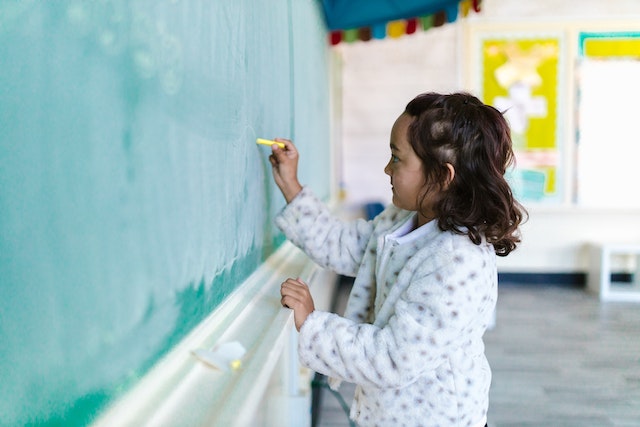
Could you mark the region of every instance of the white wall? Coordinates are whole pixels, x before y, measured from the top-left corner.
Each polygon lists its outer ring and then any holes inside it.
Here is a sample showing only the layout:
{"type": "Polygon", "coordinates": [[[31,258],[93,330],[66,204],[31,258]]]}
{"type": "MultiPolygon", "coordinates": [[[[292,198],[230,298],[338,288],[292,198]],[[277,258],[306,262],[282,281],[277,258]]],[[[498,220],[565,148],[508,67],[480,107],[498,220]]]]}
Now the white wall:
{"type": "MultiPolygon", "coordinates": [[[[469,62],[465,56],[465,25],[512,22],[536,23],[589,21],[602,24],[606,30],[608,23],[633,22],[637,32],[640,21],[640,2],[636,0],[580,0],[568,1],[542,0],[534,2],[524,2],[517,0],[483,0],[481,13],[472,15],[465,20],[401,38],[342,44],[335,47],[343,62],[342,133],[343,149],[342,182],[346,195],[346,205],[356,212],[363,203],[375,200],[390,203],[390,183],[383,170],[389,156],[389,131],[394,121],[409,100],[419,93],[427,91],[449,92],[462,89],[471,90],[464,77],[469,62]]],[[[581,208],[573,202],[573,189],[575,132],[573,126],[575,102],[574,93],[568,93],[567,112],[569,129],[565,132],[564,148],[566,155],[565,173],[566,178],[565,201],[556,206],[527,205],[531,218],[522,228],[524,241],[521,247],[508,257],[500,259],[500,271],[520,272],[579,272],[587,270],[589,261],[585,246],[591,241],[640,242],[640,210],[615,208],[581,208]]],[[[574,85],[567,85],[570,92],[574,85]]]]}
{"type": "Polygon", "coordinates": [[[448,25],[399,39],[387,39],[338,45],[337,49],[342,56],[343,66],[343,132],[344,160],[342,181],[346,188],[348,204],[357,204],[378,199],[390,203],[390,181],[383,171],[389,157],[389,133],[394,121],[403,110],[409,100],[417,94],[428,90],[443,91],[452,91],[459,88],[456,72],[458,62],[456,44],[458,30],[455,25],[448,25]]]}

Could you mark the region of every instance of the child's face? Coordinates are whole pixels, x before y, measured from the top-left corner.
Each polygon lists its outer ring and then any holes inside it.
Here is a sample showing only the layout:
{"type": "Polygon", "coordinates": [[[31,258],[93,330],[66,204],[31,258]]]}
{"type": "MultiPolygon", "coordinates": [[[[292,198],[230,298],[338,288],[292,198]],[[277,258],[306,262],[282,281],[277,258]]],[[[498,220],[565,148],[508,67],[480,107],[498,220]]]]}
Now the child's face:
{"type": "MultiPolygon", "coordinates": [[[[409,114],[402,113],[392,127],[390,142],[391,154],[391,158],[384,170],[386,174],[390,175],[393,195],[393,204],[398,207],[406,210],[415,211],[420,211],[425,214],[431,215],[431,211],[430,206],[424,206],[424,203],[430,204],[428,197],[423,200],[423,207],[418,205],[424,194],[425,188],[425,179],[421,160],[415,153],[411,145],[408,140],[408,128],[413,119],[409,114]]],[[[427,220],[433,218],[422,218],[427,220]]]]}

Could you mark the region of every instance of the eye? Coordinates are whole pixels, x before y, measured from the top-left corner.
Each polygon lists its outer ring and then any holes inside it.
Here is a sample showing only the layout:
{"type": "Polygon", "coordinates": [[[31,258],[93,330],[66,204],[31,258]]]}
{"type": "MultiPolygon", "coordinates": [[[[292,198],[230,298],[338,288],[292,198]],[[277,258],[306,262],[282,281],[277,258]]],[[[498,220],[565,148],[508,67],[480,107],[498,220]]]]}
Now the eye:
{"type": "Polygon", "coordinates": [[[391,162],[393,163],[397,163],[400,159],[396,156],[392,154],[391,157],[391,162]]]}

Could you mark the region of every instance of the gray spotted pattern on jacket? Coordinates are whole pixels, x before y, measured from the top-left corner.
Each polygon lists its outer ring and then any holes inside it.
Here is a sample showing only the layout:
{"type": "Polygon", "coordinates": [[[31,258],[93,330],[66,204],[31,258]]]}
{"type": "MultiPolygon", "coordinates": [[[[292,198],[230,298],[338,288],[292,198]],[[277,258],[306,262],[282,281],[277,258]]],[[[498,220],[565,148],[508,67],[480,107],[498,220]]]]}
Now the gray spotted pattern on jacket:
{"type": "Polygon", "coordinates": [[[472,426],[486,416],[491,373],[485,356],[482,336],[491,318],[497,296],[497,274],[493,247],[486,243],[475,245],[465,236],[439,230],[435,221],[426,224],[426,233],[416,240],[391,248],[385,277],[377,277],[378,263],[385,237],[414,214],[391,206],[372,221],[341,222],[305,187],[302,192],[276,217],[276,223],[293,243],[302,249],[316,262],[341,274],[356,276],[344,317],[321,311],[314,311],[302,326],[299,338],[299,357],[304,365],[328,376],[358,384],[350,416],[361,426],[472,426]]]}

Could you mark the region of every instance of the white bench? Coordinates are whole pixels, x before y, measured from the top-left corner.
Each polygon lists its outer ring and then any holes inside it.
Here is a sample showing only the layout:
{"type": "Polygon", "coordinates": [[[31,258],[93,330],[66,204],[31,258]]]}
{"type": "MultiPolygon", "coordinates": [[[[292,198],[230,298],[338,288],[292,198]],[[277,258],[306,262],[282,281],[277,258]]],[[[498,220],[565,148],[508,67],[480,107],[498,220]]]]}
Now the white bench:
{"type": "Polygon", "coordinates": [[[627,301],[640,302],[640,244],[606,243],[591,244],[591,256],[588,277],[588,290],[599,295],[600,301],[627,301]],[[632,275],[631,283],[627,282],[618,283],[611,280],[612,268],[632,275]]]}

